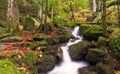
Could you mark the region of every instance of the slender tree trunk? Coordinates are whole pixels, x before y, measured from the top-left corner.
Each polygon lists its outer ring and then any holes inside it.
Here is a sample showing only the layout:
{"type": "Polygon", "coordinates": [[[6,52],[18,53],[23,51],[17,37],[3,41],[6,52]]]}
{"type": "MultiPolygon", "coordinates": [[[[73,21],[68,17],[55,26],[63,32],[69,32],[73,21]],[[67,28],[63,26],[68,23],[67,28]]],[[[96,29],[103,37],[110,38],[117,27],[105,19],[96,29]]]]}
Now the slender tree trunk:
{"type": "Polygon", "coordinates": [[[41,11],[40,16],[41,14],[40,21],[40,25],[39,28],[41,32],[43,29],[43,4],[44,6],[43,2],[44,4],[43,0],[41,0],[41,11]]]}
{"type": "Polygon", "coordinates": [[[51,21],[53,21],[53,15],[54,13],[53,6],[52,4],[51,15],[51,21]]]}
{"type": "Polygon", "coordinates": [[[8,0],[7,14],[7,19],[12,21],[14,29],[15,28],[16,28],[19,23],[19,12],[18,5],[16,0],[8,0]]]}
{"type": "Polygon", "coordinates": [[[47,33],[47,21],[48,9],[48,0],[46,0],[46,4],[45,13],[44,26],[44,32],[47,33]]]}
{"type": "Polygon", "coordinates": [[[96,12],[97,5],[96,4],[96,0],[93,0],[93,8],[92,6],[93,12],[96,12]]]}
{"type": "Polygon", "coordinates": [[[102,15],[103,21],[102,19],[103,25],[102,24],[104,34],[106,37],[107,32],[106,31],[107,27],[106,22],[106,0],[103,0],[103,17],[102,15]]]}
{"type": "Polygon", "coordinates": [[[74,8],[73,12],[73,16],[74,24],[76,20],[75,19],[75,18],[76,6],[75,7],[76,3],[75,0],[74,0],[74,4],[73,8],[74,8]]]}
{"type": "Polygon", "coordinates": [[[117,4],[118,10],[118,24],[120,28],[120,0],[117,0],[117,4]]]}

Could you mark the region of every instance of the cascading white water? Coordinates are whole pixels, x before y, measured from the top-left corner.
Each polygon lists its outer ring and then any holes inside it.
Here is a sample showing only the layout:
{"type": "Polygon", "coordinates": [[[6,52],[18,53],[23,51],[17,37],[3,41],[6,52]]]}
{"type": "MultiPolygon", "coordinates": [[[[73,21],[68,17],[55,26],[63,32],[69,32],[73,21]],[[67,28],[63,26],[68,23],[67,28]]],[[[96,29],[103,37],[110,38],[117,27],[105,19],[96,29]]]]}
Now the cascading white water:
{"type": "Polygon", "coordinates": [[[75,41],[72,39],[70,39],[68,43],[64,46],[61,46],[61,48],[63,51],[63,61],[60,65],[55,67],[53,70],[48,73],[49,74],[78,74],[78,70],[77,72],[78,68],[80,68],[88,66],[88,63],[83,61],[77,62],[72,61],[70,57],[68,51],[70,45],[71,47],[71,45],[82,41],[82,37],[81,36],[80,37],[78,33],[79,31],[79,27],[75,27],[75,28],[72,32],[72,33],[77,39],[75,41]]]}

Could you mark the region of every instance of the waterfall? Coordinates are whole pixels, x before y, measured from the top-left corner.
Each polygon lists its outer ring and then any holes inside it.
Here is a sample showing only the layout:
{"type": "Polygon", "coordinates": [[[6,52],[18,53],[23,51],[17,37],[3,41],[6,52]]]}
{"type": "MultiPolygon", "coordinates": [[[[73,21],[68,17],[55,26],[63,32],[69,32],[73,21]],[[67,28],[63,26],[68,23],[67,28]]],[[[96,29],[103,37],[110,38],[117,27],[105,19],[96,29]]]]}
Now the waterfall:
{"type": "Polygon", "coordinates": [[[68,52],[69,46],[71,46],[71,45],[82,41],[82,37],[80,36],[79,35],[79,27],[75,27],[73,31],[70,32],[76,37],[74,38],[78,38],[76,40],[70,39],[68,43],[66,45],[62,46],[61,47],[62,51],[63,49],[63,61],[60,65],[55,67],[53,70],[48,73],[49,74],[78,74],[78,70],[77,72],[78,68],[80,68],[88,66],[88,63],[87,63],[83,61],[76,62],[71,60],[71,59],[68,52]]]}

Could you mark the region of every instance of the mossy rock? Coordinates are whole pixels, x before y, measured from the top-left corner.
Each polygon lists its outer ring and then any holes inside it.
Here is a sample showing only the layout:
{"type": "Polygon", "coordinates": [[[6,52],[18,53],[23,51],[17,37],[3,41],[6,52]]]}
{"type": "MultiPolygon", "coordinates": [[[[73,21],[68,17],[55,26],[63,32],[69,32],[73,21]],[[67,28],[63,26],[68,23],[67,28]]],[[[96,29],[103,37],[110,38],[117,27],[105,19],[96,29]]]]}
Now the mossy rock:
{"type": "Polygon", "coordinates": [[[97,63],[96,66],[96,68],[99,74],[114,74],[114,69],[112,68],[110,68],[112,67],[106,64],[101,63],[97,63]]]}
{"type": "Polygon", "coordinates": [[[58,37],[56,37],[60,44],[61,43],[65,43],[69,41],[69,39],[74,38],[74,36],[73,36],[68,28],[65,28],[61,29],[57,31],[57,35],[56,36],[58,37]]]}
{"type": "Polygon", "coordinates": [[[96,71],[94,66],[89,66],[87,67],[79,68],[78,70],[79,74],[98,74],[96,71]]]}
{"type": "Polygon", "coordinates": [[[105,38],[101,36],[100,36],[97,41],[97,45],[98,47],[105,46],[106,46],[107,43],[106,38],[105,38]]]}
{"type": "Polygon", "coordinates": [[[24,57],[24,61],[28,66],[30,69],[31,74],[34,74],[32,73],[37,74],[38,73],[38,69],[37,64],[38,59],[37,54],[36,54],[33,52],[28,52],[30,53],[26,53],[24,57]]]}
{"type": "Polygon", "coordinates": [[[0,60],[0,74],[23,74],[25,73],[21,73],[17,68],[11,61],[7,60],[0,60]]]}
{"type": "Polygon", "coordinates": [[[23,40],[23,38],[18,36],[9,36],[11,37],[6,37],[2,39],[1,38],[1,42],[19,42],[23,40]]]}
{"type": "Polygon", "coordinates": [[[47,35],[37,33],[33,35],[33,39],[36,41],[40,41],[45,39],[46,37],[47,39],[47,35]]]}
{"type": "Polygon", "coordinates": [[[37,41],[30,45],[29,47],[32,51],[33,50],[38,46],[44,47],[48,45],[48,43],[44,40],[40,41],[37,41]]]}
{"type": "Polygon", "coordinates": [[[41,59],[41,63],[39,65],[39,70],[40,74],[42,72],[47,72],[51,70],[55,67],[55,61],[53,57],[49,55],[44,54],[42,58],[41,59]]]}
{"type": "Polygon", "coordinates": [[[49,45],[54,45],[59,44],[59,41],[57,39],[49,37],[50,38],[46,38],[45,40],[48,44],[49,45]]]}
{"type": "Polygon", "coordinates": [[[69,47],[69,53],[72,60],[83,60],[84,59],[86,54],[87,54],[88,50],[88,48],[93,47],[95,45],[93,43],[85,41],[81,42],[74,44],[69,47]]]}
{"type": "Polygon", "coordinates": [[[85,60],[93,64],[95,64],[99,62],[99,61],[103,61],[105,54],[105,53],[102,49],[94,48],[90,48],[88,51],[87,56],[86,54],[85,60]]]}

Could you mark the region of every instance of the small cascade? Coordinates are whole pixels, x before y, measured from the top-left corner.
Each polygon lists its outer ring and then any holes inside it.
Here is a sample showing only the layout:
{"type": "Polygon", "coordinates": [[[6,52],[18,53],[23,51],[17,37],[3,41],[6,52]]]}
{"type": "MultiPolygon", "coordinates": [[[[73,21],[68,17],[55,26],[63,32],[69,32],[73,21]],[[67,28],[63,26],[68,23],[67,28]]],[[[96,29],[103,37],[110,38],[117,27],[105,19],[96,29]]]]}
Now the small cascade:
{"type": "Polygon", "coordinates": [[[70,32],[74,35],[76,39],[74,40],[75,39],[70,39],[69,41],[66,45],[62,46],[61,47],[61,48],[63,52],[63,61],[60,65],[55,67],[53,70],[48,73],[49,74],[78,74],[78,70],[77,72],[78,68],[80,68],[88,66],[88,63],[84,61],[80,61],[78,62],[72,61],[70,57],[68,52],[69,46],[70,46],[77,43],[82,41],[82,37],[80,36],[79,35],[79,27],[75,27],[73,31],[70,32]]]}

